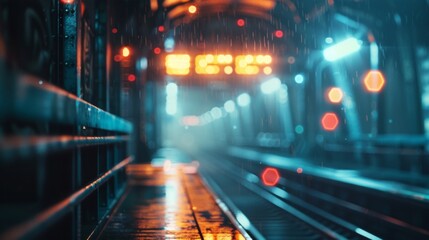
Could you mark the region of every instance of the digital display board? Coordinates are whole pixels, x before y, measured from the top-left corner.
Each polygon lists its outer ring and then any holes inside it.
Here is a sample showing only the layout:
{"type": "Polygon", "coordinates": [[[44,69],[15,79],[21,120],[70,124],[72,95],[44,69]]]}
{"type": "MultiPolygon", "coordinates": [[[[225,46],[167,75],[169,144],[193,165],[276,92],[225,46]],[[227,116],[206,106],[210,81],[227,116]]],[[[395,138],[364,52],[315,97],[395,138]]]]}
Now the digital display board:
{"type": "MultiPolygon", "coordinates": [[[[193,63],[193,73],[200,75],[208,75],[225,74],[229,75],[235,72],[238,75],[256,75],[261,73],[268,75],[272,73],[272,69],[271,65],[273,61],[271,56],[259,54],[260,55],[238,55],[234,56],[230,54],[205,54],[203,55],[195,55],[193,63]]],[[[168,54],[165,59],[166,74],[171,75],[187,75],[191,73],[191,56],[187,54],[168,54]]]]}

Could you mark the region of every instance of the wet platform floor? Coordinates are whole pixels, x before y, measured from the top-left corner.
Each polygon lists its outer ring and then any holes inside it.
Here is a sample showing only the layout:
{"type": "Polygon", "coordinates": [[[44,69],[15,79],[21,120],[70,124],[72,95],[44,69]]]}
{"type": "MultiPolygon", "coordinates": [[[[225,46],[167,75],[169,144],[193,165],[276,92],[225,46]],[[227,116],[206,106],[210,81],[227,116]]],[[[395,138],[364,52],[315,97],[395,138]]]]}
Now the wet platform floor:
{"type": "Polygon", "coordinates": [[[149,164],[130,165],[127,170],[129,177],[129,187],[113,212],[98,239],[245,239],[219,206],[196,172],[196,167],[184,164],[175,166],[156,167],[149,164]]]}

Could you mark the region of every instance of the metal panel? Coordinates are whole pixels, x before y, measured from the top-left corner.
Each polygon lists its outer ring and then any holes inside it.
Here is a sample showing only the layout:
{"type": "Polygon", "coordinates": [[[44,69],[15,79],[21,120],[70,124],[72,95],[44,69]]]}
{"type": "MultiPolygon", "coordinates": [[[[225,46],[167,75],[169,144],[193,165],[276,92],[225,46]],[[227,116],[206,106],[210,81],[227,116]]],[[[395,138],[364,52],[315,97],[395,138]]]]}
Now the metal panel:
{"type": "Polygon", "coordinates": [[[0,96],[0,101],[9,102],[12,108],[0,109],[0,120],[11,119],[19,119],[29,121],[46,122],[70,125],[76,125],[105,130],[128,133],[132,132],[132,124],[110,113],[106,112],[83,100],[78,98],[74,95],[63,90],[48,83],[33,77],[23,75],[19,77],[17,84],[10,88],[9,96],[0,96]]]}

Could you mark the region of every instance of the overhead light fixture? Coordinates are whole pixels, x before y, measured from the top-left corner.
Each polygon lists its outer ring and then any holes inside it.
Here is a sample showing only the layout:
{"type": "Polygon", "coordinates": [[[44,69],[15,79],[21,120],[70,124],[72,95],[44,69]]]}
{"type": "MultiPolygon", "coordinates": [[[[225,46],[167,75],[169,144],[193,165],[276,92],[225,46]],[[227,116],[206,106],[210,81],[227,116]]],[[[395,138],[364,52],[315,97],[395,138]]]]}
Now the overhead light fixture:
{"type": "Polygon", "coordinates": [[[234,101],[230,100],[229,100],[225,102],[224,107],[226,112],[231,113],[235,111],[235,105],[234,101]]]}
{"type": "Polygon", "coordinates": [[[240,94],[237,98],[237,102],[239,106],[244,107],[250,104],[251,100],[250,95],[246,93],[244,93],[240,94]]]}
{"type": "Polygon", "coordinates": [[[261,84],[260,88],[261,88],[262,93],[266,94],[270,94],[273,93],[278,90],[281,86],[281,82],[279,78],[275,77],[276,78],[272,78],[261,84]]]}
{"type": "Polygon", "coordinates": [[[340,59],[353,53],[358,51],[359,50],[361,46],[361,42],[355,38],[349,38],[345,40],[325,49],[323,52],[324,58],[328,61],[332,62],[340,59]]]}

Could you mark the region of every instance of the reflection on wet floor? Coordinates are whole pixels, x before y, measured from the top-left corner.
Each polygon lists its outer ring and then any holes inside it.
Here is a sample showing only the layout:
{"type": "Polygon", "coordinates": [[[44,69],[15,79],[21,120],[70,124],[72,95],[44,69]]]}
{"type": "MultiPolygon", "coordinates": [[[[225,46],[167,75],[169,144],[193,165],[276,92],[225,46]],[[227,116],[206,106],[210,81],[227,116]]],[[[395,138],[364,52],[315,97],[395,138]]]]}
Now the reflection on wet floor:
{"type": "Polygon", "coordinates": [[[167,168],[148,165],[131,165],[127,170],[129,177],[129,187],[121,202],[115,210],[101,235],[100,239],[217,239],[245,239],[224,214],[206,188],[197,174],[185,174],[192,166],[183,164],[173,165],[167,168]]]}

